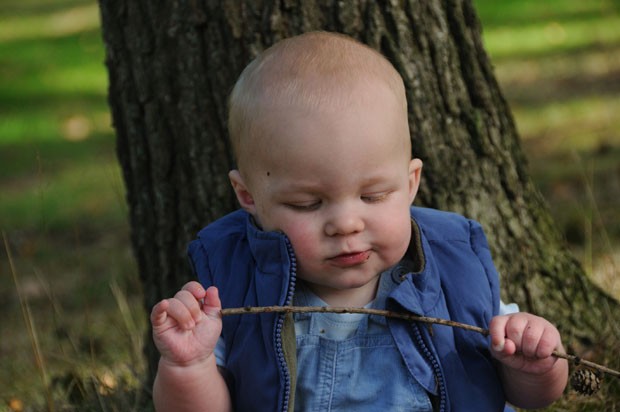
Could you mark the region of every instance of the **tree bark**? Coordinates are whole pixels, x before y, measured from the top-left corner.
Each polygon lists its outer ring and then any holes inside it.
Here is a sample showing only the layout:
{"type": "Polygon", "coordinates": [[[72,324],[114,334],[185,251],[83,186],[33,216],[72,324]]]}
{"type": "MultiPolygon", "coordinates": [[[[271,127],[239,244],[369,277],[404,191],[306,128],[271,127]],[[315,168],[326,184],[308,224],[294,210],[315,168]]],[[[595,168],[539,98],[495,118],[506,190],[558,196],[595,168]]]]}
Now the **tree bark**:
{"type": "MultiPolygon", "coordinates": [[[[613,333],[601,319],[619,315],[618,305],[589,281],[577,261],[570,255],[542,199],[527,175],[527,164],[512,117],[495,78],[491,64],[482,44],[480,24],[470,0],[379,1],[293,0],[183,0],[170,2],[99,0],[109,75],[109,102],[117,135],[117,150],[126,185],[133,246],[143,284],[145,307],[149,310],[159,300],[172,294],[191,277],[184,250],[199,228],[237,207],[226,174],[234,166],[226,134],[226,98],[239,73],[254,56],[277,40],[311,30],[342,31],[374,47],[389,58],[404,78],[409,101],[409,117],[414,155],[424,161],[423,182],[416,204],[460,212],[483,223],[501,276],[504,301],[517,302],[522,309],[544,316],[556,323],[572,348],[613,333]]],[[[149,335],[146,351],[152,378],[157,357],[149,335]]]]}

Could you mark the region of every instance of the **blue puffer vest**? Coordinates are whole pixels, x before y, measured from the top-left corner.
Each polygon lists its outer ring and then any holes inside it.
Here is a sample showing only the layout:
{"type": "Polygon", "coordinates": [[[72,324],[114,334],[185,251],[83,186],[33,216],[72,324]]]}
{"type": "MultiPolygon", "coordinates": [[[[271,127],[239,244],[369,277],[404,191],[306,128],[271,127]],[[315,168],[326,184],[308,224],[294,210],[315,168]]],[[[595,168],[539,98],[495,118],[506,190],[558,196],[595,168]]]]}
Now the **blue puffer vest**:
{"type": "MultiPolygon", "coordinates": [[[[499,309],[499,282],[485,236],[479,224],[456,214],[423,208],[413,207],[411,211],[413,231],[412,242],[419,256],[421,270],[402,276],[402,283],[391,293],[387,303],[387,309],[446,319],[486,328],[499,309]]],[[[198,238],[189,245],[189,256],[199,281],[206,287],[213,285],[218,287],[223,307],[291,305],[296,279],[296,259],[288,238],[282,233],[260,231],[245,211],[236,211],[214,222],[199,232],[198,238]]],[[[409,370],[428,391],[436,395],[437,411],[504,411],[505,398],[497,371],[488,349],[489,339],[478,333],[440,325],[433,326],[388,319],[389,328],[409,370]]],[[[235,409],[239,411],[293,411],[296,374],[294,334],[290,317],[280,314],[266,313],[258,315],[227,316],[223,320],[223,334],[227,350],[228,383],[235,409]]]]}

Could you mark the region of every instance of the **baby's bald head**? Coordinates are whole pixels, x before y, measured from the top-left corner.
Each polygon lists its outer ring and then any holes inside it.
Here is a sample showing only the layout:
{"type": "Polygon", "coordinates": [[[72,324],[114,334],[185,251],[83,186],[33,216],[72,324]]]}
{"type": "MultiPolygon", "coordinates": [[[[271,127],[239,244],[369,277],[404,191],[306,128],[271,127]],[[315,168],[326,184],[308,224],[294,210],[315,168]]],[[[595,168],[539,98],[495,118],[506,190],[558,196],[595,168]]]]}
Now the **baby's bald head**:
{"type": "Polygon", "coordinates": [[[242,170],[250,162],[257,147],[265,144],[264,135],[268,126],[270,113],[281,108],[292,108],[317,112],[337,109],[371,100],[378,87],[389,90],[406,117],[406,98],[402,78],[387,59],[375,50],[344,35],[324,32],[311,32],[280,41],[260,54],[242,73],[230,96],[228,127],[238,168],[242,170]]]}

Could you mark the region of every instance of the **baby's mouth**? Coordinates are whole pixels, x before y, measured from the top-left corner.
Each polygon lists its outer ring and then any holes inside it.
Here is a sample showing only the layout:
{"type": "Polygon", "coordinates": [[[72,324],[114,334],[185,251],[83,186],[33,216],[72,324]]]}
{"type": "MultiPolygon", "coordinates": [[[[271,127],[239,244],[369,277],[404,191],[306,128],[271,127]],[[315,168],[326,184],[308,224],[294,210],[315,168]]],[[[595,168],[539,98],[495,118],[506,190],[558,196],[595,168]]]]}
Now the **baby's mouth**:
{"type": "Polygon", "coordinates": [[[348,253],[343,253],[330,258],[329,257],[329,262],[338,267],[347,267],[356,266],[365,263],[369,259],[370,255],[370,249],[365,251],[348,253]]]}

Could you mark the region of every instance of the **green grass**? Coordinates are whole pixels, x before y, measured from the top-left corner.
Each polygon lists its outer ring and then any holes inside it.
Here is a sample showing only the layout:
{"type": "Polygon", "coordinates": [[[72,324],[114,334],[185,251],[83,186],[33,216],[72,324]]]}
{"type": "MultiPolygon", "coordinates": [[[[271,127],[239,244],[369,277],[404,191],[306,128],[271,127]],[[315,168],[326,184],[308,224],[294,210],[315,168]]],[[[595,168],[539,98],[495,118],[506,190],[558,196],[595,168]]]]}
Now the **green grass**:
{"type": "Polygon", "coordinates": [[[617,209],[617,200],[620,190],[620,116],[620,50],[620,3],[611,1],[583,2],[502,2],[502,8],[494,2],[480,0],[475,2],[480,12],[487,49],[495,66],[497,76],[514,114],[529,160],[533,177],[548,201],[555,219],[594,280],[615,296],[620,296],[620,282],[616,281],[620,258],[620,213],[617,209]]]}
{"type": "Polygon", "coordinates": [[[1,81],[0,106],[0,155],[2,191],[0,195],[0,226],[4,231],[25,230],[32,231],[61,230],[74,224],[101,229],[114,222],[125,222],[124,190],[114,152],[114,138],[110,123],[106,99],[107,76],[103,63],[104,57],[96,3],[83,1],[47,2],[39,1],[15,2],[4,2],[0,9],[0,77],[1,81]]]}
{"type": "MultiPolygon", "coordinates": [[[[139,377],[143,369],[140,350],[147,319],[141,304],[141,290],[130,248],[123,183],[114,152],[114,138],[106,101],[107,78],[96,3],[88,0],[5,0],[0,3],[0,231],[5,234],[14,261],[11,269],[6,253],[0,253],[0,297],[6,312],[0,327],[0,349],[0,359],[11,359],[0,368],[0,412],[8,411],[7,401],[20,399],[29,410],[48,410],[43,380],[47,378],[56,411],[73,403],[80,410],[135,410],[133,390],[140,388],[139,377]],[[36,364],[27,318],[32,323],[44,365],[36,364]],[[11,276],[14,270],[19,286],[19,294],[11,276]],[[23,317],[22,304],[27,305],[29,316],[23,317]],[[111,394],[104,382],[115,386],[111,394]]],[[[616,278],[620,257],[620,214],[617,207],[620,194],[620,68],[620,2],[612,0],[585,1],[581,0],[474,0],[484,28],[485,43],[501,85],[514,114],[529,160],[532,175],[550,204],[552,213],[594,280],[615,296],[620,296],[620,286],[616,278]]],[[[563,410],[588,410],[588,401],[567,397],[563,410]]]]}
{"type": "MultiPolygon", "coordinates": [[[[110,157],[101,157],[88,162],[76,162],[72,165],[66,165],[57,172],[50,172],[32,177],[28,176],[18,180],[4,190],[2,203],[0,207],[0,226],[7,230],[30,229],[61,230],[75,224],[103,231],[111,224],[124,221],[126,211],[123,194],[123,189],[115,159],[110,157]]],[[[58,163],[68,163],[68,159],[58,159],[58,163]]],[[[36,162],[40,159],[31,159],[36,162]]]]}
{"type": "MultiPolygon", "coordinates": [[[[140,288],[130,247],[123,182],[115,155],[114,138],[106,101],[107,77],[96,3],[88,1],[3,1],[0,5],[0,162],[0,229],[5,234],[14,258],[12,269],[5,253],[0,254],[0,296],[8,311],[2,322],[2,336],[12,336],[0,342],[0,357],[11,360],[0,369],[0,412],[10,400],[23,402],[27,410],[49,410],[45,394],[48,386],[56,411],[81,397],[96,398],[106,391],[102,382],[112,383],[119,394],[140,388],[139,379],[144,367],[140,351],[146,320],[142,306],[140,288]],[[35,363],[33,343],[40,351],[44,364],[35,363]],[[20,300],[29,308],[25,319],[20,300]],[[27,318],[31,322],[35,335],[29,334],[27,318]],[[14,270],[20,289],[11,279],[14,270]]],[[[110,408],[116,401],[118,410],[132,410],[133,394],[116,397],[107,396],[104,402],[110,408]]],[[[103,410],[101,405],[94,404],[91,410],[103,410]]]]}

